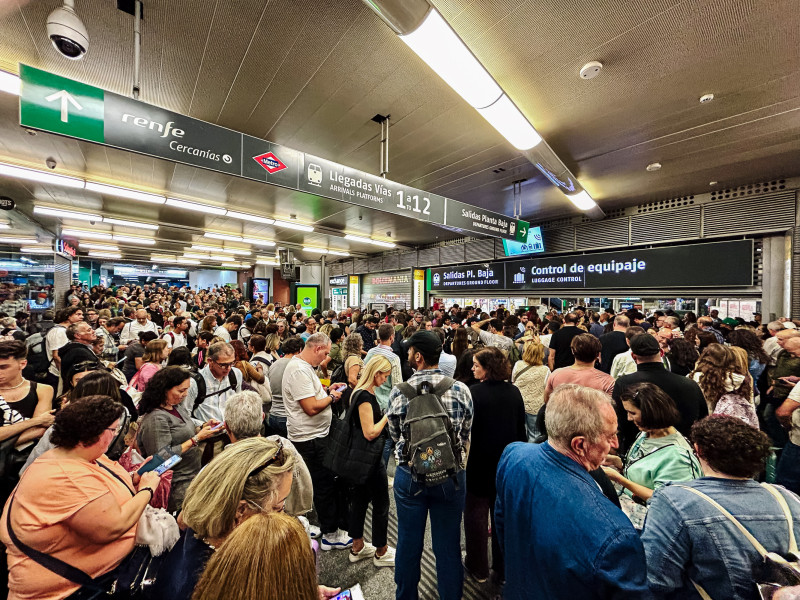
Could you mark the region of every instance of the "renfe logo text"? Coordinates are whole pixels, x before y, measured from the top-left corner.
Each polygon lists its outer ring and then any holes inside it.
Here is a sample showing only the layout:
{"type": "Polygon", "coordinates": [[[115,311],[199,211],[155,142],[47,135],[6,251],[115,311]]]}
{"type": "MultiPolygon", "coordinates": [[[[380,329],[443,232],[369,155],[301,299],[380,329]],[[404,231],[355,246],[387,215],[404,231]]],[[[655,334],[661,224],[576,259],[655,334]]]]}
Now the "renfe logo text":
{"type": "Polygon", "coordinates": [[[166,126],[155,121],[151,121],[145,118],[125,113],[122,116],[122,121],[126,123],[130,122],[137,126],[157,131],[163,135],[159,136],[165,138],[171,135],[178,138],[182,138],[185,134],[184,130],[176,128],[173,128],[174,123],[171,121],[167,122],[166,126]]]}

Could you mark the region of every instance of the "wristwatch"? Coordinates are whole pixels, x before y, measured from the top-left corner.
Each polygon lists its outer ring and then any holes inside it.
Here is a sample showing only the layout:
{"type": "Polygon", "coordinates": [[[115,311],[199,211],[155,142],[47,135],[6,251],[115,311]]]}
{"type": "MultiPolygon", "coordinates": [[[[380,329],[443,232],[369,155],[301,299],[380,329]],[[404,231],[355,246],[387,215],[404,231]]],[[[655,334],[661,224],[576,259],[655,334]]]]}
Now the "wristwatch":
{"type": "Polygon", "coordinates": [[[192,435],[191,441],[193,446],[198,446],[200,441],[197,435],[193,436],[192,435]]]}

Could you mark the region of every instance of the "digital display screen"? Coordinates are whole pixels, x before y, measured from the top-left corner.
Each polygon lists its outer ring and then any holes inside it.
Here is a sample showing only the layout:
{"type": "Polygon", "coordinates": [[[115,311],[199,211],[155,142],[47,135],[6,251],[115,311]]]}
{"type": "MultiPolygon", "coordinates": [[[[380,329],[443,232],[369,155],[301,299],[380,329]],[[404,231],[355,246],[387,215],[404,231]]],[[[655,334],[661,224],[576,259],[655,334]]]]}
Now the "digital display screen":
{"type": "Polygon", "coordinates": [[[524,243],[505,239],[502,240],[505,254],[506,257],[524,255],[538,253],[542,253],[545,251],[540,227],[529,227],[527,239],[524,243]]]}
{"type": "Polygon", "coordinates": [[[266,279],[254,278],[252,281],[252,287],[251,300],[254,301],[260,299],[265,303],[269,303],[270,285],[270,280],[266,279]]]}
{"type": "Polygon", "coordinates": [[[310,286],[299,285],[295,287],[296,293],[297,303],[301,305],[301,309],[306,316],[310,316],[312,311],[319,306],[319,286],[314,285],[310,286]]]}

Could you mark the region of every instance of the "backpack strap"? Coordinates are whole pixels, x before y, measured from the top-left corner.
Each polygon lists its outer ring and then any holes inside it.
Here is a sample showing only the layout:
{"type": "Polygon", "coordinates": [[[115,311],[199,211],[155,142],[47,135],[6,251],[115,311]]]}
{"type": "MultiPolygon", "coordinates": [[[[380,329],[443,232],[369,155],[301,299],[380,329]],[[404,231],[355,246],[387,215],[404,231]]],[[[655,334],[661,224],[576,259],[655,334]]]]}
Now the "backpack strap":
{"type": "Polygon", "coordinates": [[[527,365],[526,367],[522,369],[519,373],[516,374],[516,376],[512,376],[511,381],[513,383],[517,380],[525,373],[530,369],[533,368],[533,365],[527,365]]]}
{"type": "Polygon", "coordinates": [[[455,379],[448,377],[444,377],[439,383],[434,386],[432,393],[441,399],[441,396],[449,390],[450,390],[455,383],[455,379]]]}
{"type": "Polygon", "coordinates": [[[713,506],[733,523],[740,531],[756,550],[762,558],[768,554],[767,550],[758,541],[734,516],[717,502],[705,494],[694,488],[682,485],[676,486],[685,489],[698,496],[713,506]]]}
{"type": "Polygon", "coordinates": [[[409,401],[418,394],[418,390],[410,384],[406,382],[397,383],[396,387],[409,401]]]}
{"type": "Polygon", "coordinates": [[[798,548],[794,531],[794,522],[791,512],[784,496],[773,486],[767,483],[763,483],[760,485],[773,495],[777,501],[786,517],[789,529],[789,553],[798,554],[798,548]]]}

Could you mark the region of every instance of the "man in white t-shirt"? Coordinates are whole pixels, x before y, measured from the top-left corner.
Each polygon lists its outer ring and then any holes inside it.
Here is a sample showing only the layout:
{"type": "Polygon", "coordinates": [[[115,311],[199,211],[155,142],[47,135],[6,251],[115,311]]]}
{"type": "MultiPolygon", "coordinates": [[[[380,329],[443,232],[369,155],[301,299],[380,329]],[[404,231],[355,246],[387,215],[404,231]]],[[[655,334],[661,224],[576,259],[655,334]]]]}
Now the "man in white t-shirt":
{"type": "Polygon", "coordinates": [[[319,517],[322,534],[321,548],[325,550],[349,548],[352,544],[352,539],[337,527],[347,517],[347,506],[338,506],[339,495],[334,474],[322,465],[327,448],[327,441],[332,415],[330,405],[341,397],[340,383],[325,391],[314,369],[328,356],[331,346],[330,338],[320,332],[307,338],[303,351],[289,361],[283,374],[282,394],[287,417],[288,437],[305,461],[311,474],[314,492],[314,504],[319,517]]]}
{"type": "Polygon", "coordinates": [[[185,346],[187,345],[186,333],[189,326],[188,320],[184,317],[180,316],[173,317],[173,326],[172,330],[162,335],[162,337],[166,342],[168,348],[173,349],[185,346]]]}
{"type": "Polygon", "coordinates": [[[128,344],[138,340],[139,333],[142,331],[153,331],[157,336],[160,332],[157,324],[150,320],[147,310],[140,308],[135,313],[136,320],[132,321],[124,326],[120,335],[120,342],[123,344],[128,344]]]}
{"type": "Polygon", "coordinates": [[[228,318],[223,325],[219,326],[214,332],[214,335],[221,338],[227,342],[231,342],[231,333],[238,330],[242,326],[241,316],[235,315],[228,318]]]}
{"type": "Polygon", "coordinates": [[[64,309],[56,317],[58,324],[49,330],[46,337],[46,353],[49,361],[48,374],[44,382],[52,387],[58,396],[60,392],[61,375],[60,377],[61,361],[58,350],[70,342],[66,334],[66,328],[83,320],[83,312],[81,308],[72,306],[64,309]]]}

